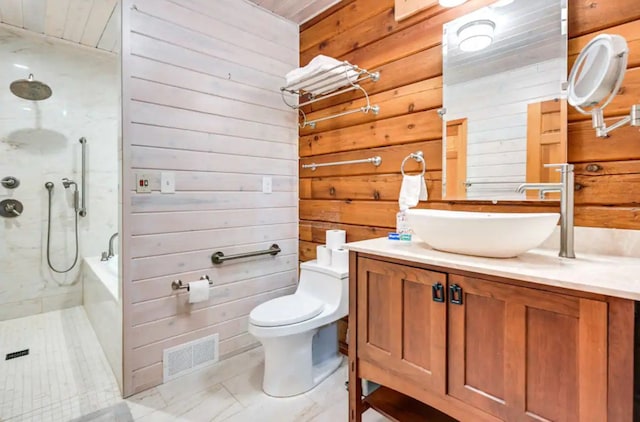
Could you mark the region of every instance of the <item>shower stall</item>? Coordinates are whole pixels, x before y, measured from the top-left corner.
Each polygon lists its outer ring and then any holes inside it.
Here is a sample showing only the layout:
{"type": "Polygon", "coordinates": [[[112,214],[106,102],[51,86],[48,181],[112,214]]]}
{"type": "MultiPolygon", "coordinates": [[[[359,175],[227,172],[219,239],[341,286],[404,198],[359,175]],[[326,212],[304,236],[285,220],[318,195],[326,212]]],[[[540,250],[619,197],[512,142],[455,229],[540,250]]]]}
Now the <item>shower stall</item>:
{"type": "MultiPolygon", "coordinates": [[[[37,419],[58,407],[73,410],[68,419],[93,411],[96,404],[87,399],[88,394],[101,394],[101,405],[121,398],[121,307],[117,247],[107,261],[99,258],[108,249],[110,237],[118,232],[120,167],[119,161],[121,104],[120,95],[120,58],[117,52],[83,46],[0,23],[0,179],[0,379],[9,376],[31,381],[7,390],[0,384],[0,420],[37,419]],[[38,384],[49,383],[55,392],[36,400],[38,384]]],[[[119,26],[119,9],[113,9],[114,18],[119,26]]]]}
{"type": "Polygon", "coordinates": [[[0,188],[0,199],[9,201],[19,213],[0,219],[0,230],[6,250],[0,256],[2,287],[0,291],[0,321],[82,304],[81,262],[83,257],[99,256],[106,250],[109,237],[118,230],[118,155],[120,103],[119,96],[119,59],[116,55],[73,45],[2,25],[0,29],[0,51],[4,90],[0,89],[0,118],[4,122],[0,128],[0,177],[19,181],[16,186],[0,188]]]}

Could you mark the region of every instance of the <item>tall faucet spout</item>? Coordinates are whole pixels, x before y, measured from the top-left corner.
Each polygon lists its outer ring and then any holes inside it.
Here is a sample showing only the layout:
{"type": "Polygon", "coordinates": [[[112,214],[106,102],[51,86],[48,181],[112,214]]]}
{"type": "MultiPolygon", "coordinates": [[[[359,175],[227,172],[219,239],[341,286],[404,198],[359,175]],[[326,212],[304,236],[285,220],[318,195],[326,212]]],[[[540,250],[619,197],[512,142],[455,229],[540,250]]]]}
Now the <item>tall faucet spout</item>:
{"type": "Polygon", "coordinates": [[[114,254],[114,250],[113,243],[115,239],[118,235],[118,231],[111,236],[109,240],[109,244],[108,251],[107,260],[115,256],[114,254]]]}
{"type": "Polygon", "coordinates": [[[574,165],[566,163],[561,164],[545,164],[545,167],[559,167],[562,177],[561,183],[525,183],[520,185],[515,191],[522,193],[528,190],[539,190],[542,198],[544,197],[544,193],[555,191],[561,192],[560,210],[561,218],[560,224],[561,230],[560,249],[559,256],[569,258],[575,258],[574,245],[574,165]]]}

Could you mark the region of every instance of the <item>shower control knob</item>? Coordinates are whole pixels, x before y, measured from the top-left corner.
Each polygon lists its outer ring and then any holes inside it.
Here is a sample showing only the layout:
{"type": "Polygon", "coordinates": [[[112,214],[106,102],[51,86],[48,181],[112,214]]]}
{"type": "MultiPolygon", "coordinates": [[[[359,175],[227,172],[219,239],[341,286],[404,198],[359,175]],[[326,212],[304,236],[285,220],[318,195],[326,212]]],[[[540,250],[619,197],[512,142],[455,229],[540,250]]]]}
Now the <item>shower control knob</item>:
{"type": "Polygon", "coordinates": [[[12,176],[8,176],[6,177],[5,177],[0,180],[0,184],[4,187],[8,189],[13,189],[17,188],[20,184],[20,180],[12,176]]]}
{"type": "Polygon", "coordinates": [[[23,206],[21,202],[16,200],[11,199],[7,199],[0,202],[0,216],[7,218],[12,218],[17,217],[21,215],[23,211],[23,206]]]}

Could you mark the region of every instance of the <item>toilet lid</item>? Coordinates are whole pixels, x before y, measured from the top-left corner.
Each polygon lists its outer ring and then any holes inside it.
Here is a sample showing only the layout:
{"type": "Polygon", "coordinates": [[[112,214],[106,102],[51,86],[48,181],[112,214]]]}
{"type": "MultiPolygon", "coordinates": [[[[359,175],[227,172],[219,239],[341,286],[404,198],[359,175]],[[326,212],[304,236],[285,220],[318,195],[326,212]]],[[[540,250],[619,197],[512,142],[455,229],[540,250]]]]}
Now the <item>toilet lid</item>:
{"type": "Polygon", "coordinates": [[[257,326],[270,327],[288,325],[304,321],[312,318],[321,313],[324,306],[322,302],[306,295],[298,294],[294,295],[289,295],[276,298],[259,305],[250,312],[250,323],[257,326]]]}

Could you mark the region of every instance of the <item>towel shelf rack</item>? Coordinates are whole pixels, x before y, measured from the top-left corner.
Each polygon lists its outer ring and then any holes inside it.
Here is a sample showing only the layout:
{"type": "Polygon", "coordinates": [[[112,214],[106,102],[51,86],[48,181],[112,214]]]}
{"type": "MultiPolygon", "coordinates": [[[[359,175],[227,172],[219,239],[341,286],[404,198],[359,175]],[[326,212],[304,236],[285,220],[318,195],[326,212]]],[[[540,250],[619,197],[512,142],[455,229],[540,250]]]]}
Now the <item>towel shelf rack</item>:
{"type": "Polygon", "coordinates": [[[382,162],[382,158],[379,156],[369,158],[354,160],[341,161],[337,162],[319,163],[303,164],[302,167],[304,169],[310,169],[314,171],[319,167],[323,167],[354,164],[372,163],[376,167],[380,166],[382,162]]]}
{"type": "Polygon", "coordinates": [[[301,119],[298,125],[302,128],[308,127],[315,128],[317,123],[355,113],[370,113],[377,115],[380,110],[379,105],[372,105],[367,91],[359,83],[368,80],[375,82],[379,80],[380,72],[370,72],[346,61],[344,61],[320,73],[313,74],[302,79],[289,86],[280,87],[283,102],[288,106],[298,111],[301,119]],[[345,93],[359,89],[364,95],[365,105],[349,110],[333,114],[312,120],[308,120],[306,115],[302,109],[305,106],[345,93]],[[291,94],[308,100],[294,104],[287,100],[285,93],[291,94]]]}

